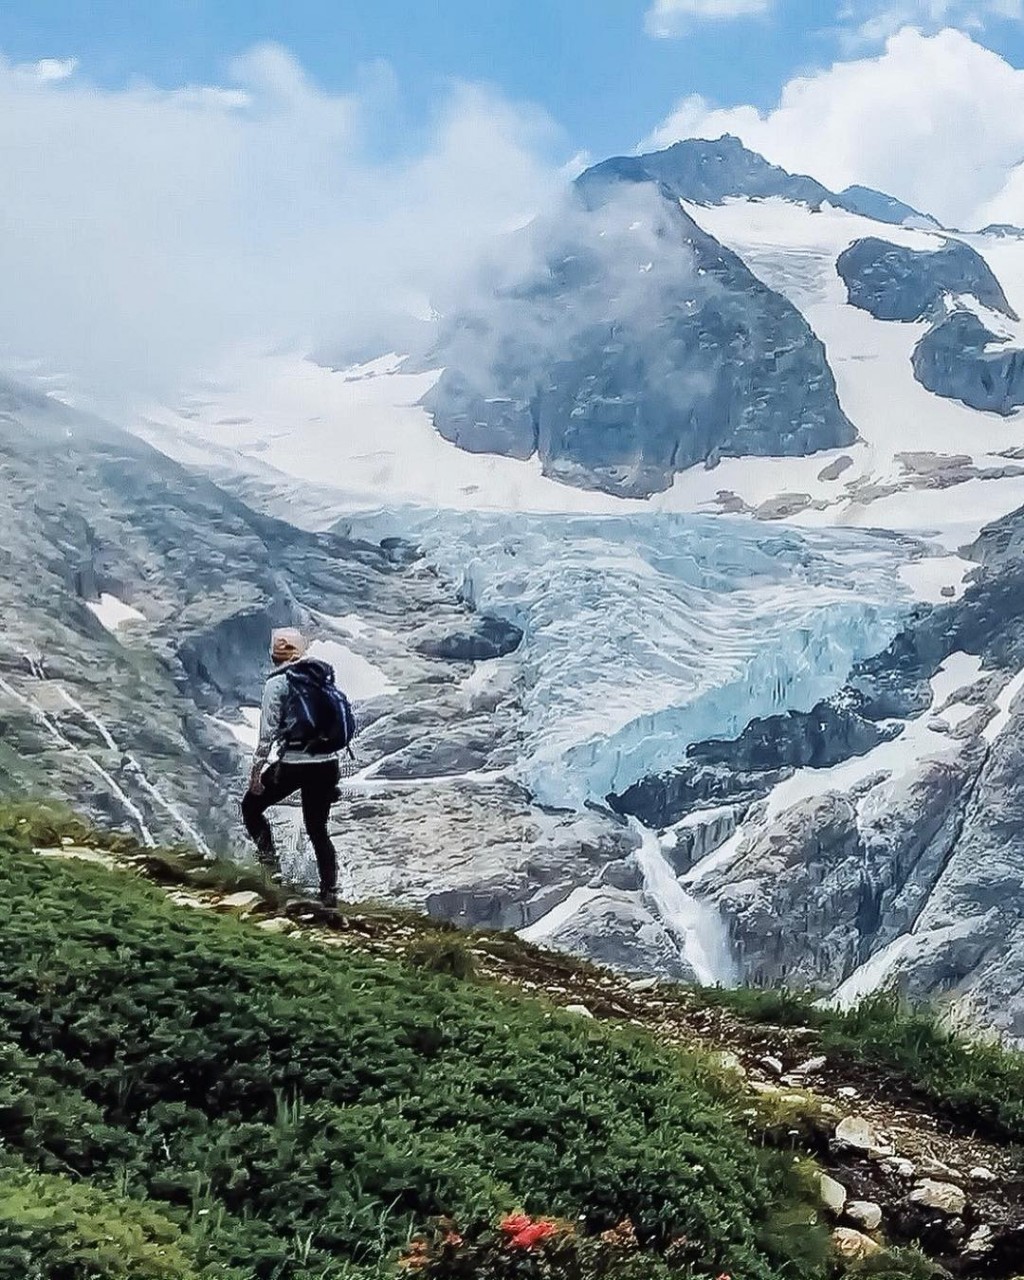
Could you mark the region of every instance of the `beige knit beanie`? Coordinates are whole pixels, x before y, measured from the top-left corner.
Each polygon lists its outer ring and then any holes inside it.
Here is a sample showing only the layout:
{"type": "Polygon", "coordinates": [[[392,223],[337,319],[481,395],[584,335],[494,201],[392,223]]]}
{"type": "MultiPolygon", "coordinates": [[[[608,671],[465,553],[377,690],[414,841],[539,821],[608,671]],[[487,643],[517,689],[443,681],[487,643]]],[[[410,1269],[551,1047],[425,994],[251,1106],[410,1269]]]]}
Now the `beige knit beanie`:
{"type": "Polygon", "coordinates": [[[301,657],[306,652],[309,643],[299,630],[295,628],[277,628],[272,631],[270,652],[272,660],[278,663],[289,662],[301,657]]]}

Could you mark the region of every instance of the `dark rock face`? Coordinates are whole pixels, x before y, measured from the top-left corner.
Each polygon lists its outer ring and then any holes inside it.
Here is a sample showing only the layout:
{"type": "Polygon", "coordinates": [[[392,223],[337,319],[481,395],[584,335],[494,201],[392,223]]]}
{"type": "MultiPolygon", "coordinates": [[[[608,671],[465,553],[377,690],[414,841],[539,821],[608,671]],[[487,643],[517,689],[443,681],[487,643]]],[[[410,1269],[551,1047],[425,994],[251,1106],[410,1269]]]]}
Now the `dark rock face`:
{"type": "Polygon", "coordinates": [[[768,794],[775,786],[799,767],[825,768],[866,752],[897,735],[898,730],[878,726],[864,715],[864,698],[849,695],[839,702],[821,702],[809,713],[792,712],[751,721],[737,740],[699,742],[689,748],[685,765],[666,774],[643,779],[618,796],[609,797],[609,804],[618,812],[635,816],[648,826],[665,827],[706,804],[735,804],[747,807],[768,794]]]}
{"type": "Polygon", "coordinates": [[[615,157],[596,166],[588,173],[602,178],[610,174],[635,181],[654,178],[680,198],[697,204],[718,204],[729,198],[765,199],[775,197],[803,204],[816,211],[826,204],[878,221],[894,225],[940,226],[934,218],[895,198],[868,187],[853,185],[836,194],[809,176],[793,174],[745,147],[739,138],[725,134],[716,140],[685,139],[662,151],[639,156],[615,157]]]}
{"type": "Polygon", "coordinates": [[[911,224],[918,225],[929,225],[938,229],[940,224],[932,217],[899,200],[871,188],[852,184],[839,193],[835,202],[849,211],[877,221],[897,225],[911,224]]]}
{"type": "Polygon", "coordinates": [[[836,266],[847,288],[850,302],[880,320],[909,321],[924,319],[934,314],[947,295],[971,294],[982,304],[1016,319],[998,281],[982,257],[971,247],[959,241],[947,241],[935,251],[917,251],[873,237],[857,241],[840,255],[836,266]]]}
{"type": "Polygon", "coordinates": [[[475,662],[503,657],[515,651],[523,640],[523,632],[519,627],[509,621],[489,615],[481,615],[467,619],[467,626],[422,639],[417,644],[418,651],[426,656],[450,662],[475,662]]]}
{"type": "Polygon", "coordinates": [[[452,317],[432,357],[446,370],[426,401],[441,435],[466,449],[521,457],[537,453],[546,474],[568,483],[640,498],[669,488],[676,473],[698,462],[725,456],[796,456],[851,443],[857,434],[840,407],[822,346],[793,305],[758,281],[738,257],[701,230],[680,206],[672,191],[627,165],[584,174],[563,214],[531,225],[509,247],[513,278],[481,282],[477,302],[452,317]]]}
{"type": "Polygon", "coordinates": [[[956,310],[921,339],[913,355],[914,375],[923,386],[941,396],[962,401],[973,408],[1008,415],[1024,404],[1024,350],[1010,346],[1006,338],[993,333],[970,311],[956,310]]]}
{"type": "Polygon", "coordinates": [[[635,181],[654,180],[665,185],[678,197],[697,203],[714,204],[735,196],[762,198],[777,196],[815,208],[835,198],[825,186],[809,177],[791,174],[744,147],[739,137],[724,135],[717,140],[687,139],[659,152],[632,157],[615,157],[595,166],[583,175],[583,182],[606,180],[610,176],[635,181]]]}

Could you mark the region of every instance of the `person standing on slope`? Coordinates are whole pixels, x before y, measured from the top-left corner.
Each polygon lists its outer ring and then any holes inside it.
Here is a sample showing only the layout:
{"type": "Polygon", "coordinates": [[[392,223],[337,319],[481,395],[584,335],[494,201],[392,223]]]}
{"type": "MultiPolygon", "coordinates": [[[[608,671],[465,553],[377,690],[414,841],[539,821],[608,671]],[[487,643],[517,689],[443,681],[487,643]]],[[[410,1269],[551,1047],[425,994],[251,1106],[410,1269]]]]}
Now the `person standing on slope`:
{"type": "Polygon", "coordinates": [[[333,668],[325,662],[304,657],[309,644],[299,631],[288,627],[271,633],[271,658],[275,668],[264,686],[258,742],[253,760],[248,789],[242,801],[242,816],[247,832],[255,843],[260,864],[278,868],[272,830],[265,816],[266,810],[299,791],[305,828],[313,845],[319,873],[321,903],[329,907],[337,904],[337,854],[328,832],[328,822],[340,779],[339,753],[348,748],[356,727],[346,696],[336,687],[333,668]]]}

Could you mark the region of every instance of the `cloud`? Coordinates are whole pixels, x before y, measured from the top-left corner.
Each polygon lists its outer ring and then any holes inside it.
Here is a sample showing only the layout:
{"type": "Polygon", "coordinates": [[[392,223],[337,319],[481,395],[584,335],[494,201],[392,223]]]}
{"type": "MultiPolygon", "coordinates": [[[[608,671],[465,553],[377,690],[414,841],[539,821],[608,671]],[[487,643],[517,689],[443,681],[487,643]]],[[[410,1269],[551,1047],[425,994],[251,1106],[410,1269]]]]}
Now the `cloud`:
{"type": "Polygon", "coordinates": [[[656,38],[673,38],[683,33],[696,21],[721,21],[765,13],[774,7],[775,0],[655,0],[645,16],[645,26],[648,33],[656,38]]]}
{"type": "MultiPolygon", "coordinates": [[[[948,28],[930,36],[909,27],[890,37],[880,55],[839,62],[827,69],[794,79],[784,87],[778,105],[766,113],[747,105],[721,109],[694,95],[683,99],[643,144],[644,149],[666,146],[686,136],[715,137],[731,132],[772,161],[796,172],[809,173],[835,190],[859,182],[893,194],[953,225],[970,226],[989,219],[993,208],[1009,211],[1008,177],[1024,156],[1024,73],[962,32],[948,28]]],[[[1018,202],[1016,220],[1024,221],[1024,207],[1018,202]]]]}
{"type": "Polygon", "coordinates": [[[946,27],[957,27],[964,30],[981,31],[994,21],[1018,21],[1024,19],[1024,0],[848,0],[840,7],[838,32],[842,47],[849,51],[882,43],[905,26],[912,25],[925,32],[932,34],[946,27]]]}
{"type": "Polygon", "coordinates": [[[523,223],[565,180],[559,169],[569,151],[547,117],[477,85],[451,84],[441,92],[430,121],[407,121],[393,76],[386,67],[371,68],[350,93],[328,93],[281,47],[254,47],[230,64],[223,83],[164,90],[139,81],[112,91],[85,82],[70,60],[34,64],[35,71],[0,61],[0,280],[0,366],[32,364],[42,376],[63,375],[75,390],[109,412],[127,395],[172,393],[177,383],[237,346],[328,345],[337,350],[390,334],[490,237],[523,223]],[[402,138],[402,153],[378,159],[389,136],[402,138]]]}

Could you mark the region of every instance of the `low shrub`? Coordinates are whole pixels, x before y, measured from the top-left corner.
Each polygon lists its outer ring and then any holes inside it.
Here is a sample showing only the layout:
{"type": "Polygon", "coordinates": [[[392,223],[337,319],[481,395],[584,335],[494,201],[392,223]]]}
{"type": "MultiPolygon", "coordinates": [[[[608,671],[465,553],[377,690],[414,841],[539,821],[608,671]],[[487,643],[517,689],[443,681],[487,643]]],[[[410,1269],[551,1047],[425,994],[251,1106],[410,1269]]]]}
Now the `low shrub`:
{"type": "MultiPolygon", "coordinates": [[[[629,1218],[638,1241],[635,1265],[624,1253],[618,1275],[811,1279],[825,1275],[825,1237],[814,1219],[814,1195],[791,1158],[751,1144],[703,1061],[492,988],[344,948],[331,952],[264,934],[232,919],[174,908],[151,884],[92,864],[39,859],[0,835],[0,1106],[5,1156],[105,1197],[127,1198],[179,1232],[183,1272],[255,1280],[334,1280],[381,1275],[413,1236],[442,1216],[459,1222],[464,1239],[480,1243],[499,1216],[515,1209],[574,1223],[576,1253],[608,1251],[601,1239],[629,1218]],[[691,1252],[677,1259],[670,1248],[684,1238],[691,1252]]],[[[105,1261],[90,1280],[120,1280],[105,1261]]]]}
{"type": "Polygon", "coordinates": [[[103,1192],[93,1186],[54,1176],[35,1174],[9,1169],[0,1170],[0,1280],[158,1280],[201,1280],[191,1245],[177,1226],[148,1207],[103,1192]]]}
{"type": "Polygon", "coordinates": [[[461,979],[468,979],[474,976],[476,968],[475,960],[469,946],[461,939],[448,936],[422,938],[413,943],[406,952],[406,960],[411,965],[428,971],[461,979]]]}

